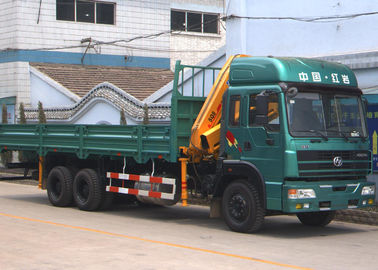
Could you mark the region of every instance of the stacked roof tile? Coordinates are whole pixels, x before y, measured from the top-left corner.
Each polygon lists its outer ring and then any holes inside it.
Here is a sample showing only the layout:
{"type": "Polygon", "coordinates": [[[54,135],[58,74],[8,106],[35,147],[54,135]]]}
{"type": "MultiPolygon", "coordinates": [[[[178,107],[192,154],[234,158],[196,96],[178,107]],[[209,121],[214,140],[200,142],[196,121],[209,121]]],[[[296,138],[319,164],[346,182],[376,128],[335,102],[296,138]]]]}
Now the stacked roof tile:
{"type": "Polygon", "coordinates": [[[30,63],[30,65],[59,83],[72,92],[80,97],[82,97],[88,93],[92,88],[101,83],[105,82],[109,82],[131,95],[140,100],[143,100],[171,81],[174,75],[170,70],[163,69],[128,67],[94,66],[89,66],[66,64],[36,63],[30,63]]]}

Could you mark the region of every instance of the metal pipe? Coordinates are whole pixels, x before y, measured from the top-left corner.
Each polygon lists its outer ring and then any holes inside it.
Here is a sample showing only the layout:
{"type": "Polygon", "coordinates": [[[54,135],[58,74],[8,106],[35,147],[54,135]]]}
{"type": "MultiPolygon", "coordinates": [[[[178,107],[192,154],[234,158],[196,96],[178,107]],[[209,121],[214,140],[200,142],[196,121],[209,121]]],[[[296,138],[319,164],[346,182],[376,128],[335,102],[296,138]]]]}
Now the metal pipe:
{"type": "Polygon", "coordinates": [[[182,202],[182,206],[187,206],[187,200],[188,196],[187,191],[187,184],[186,180],[187,170],[187,166],[188,158],[180,158],[179,160],[181,163],[181,180],[182,192],[181,196],[182,202]]]}
{"type": "Polygon", "coordinates": [[[41,189],[43,188],[42,184],[43,180],[43,164],[44,160],[43,156],[39,156],[39,181],[38,188],[41,189]]]}

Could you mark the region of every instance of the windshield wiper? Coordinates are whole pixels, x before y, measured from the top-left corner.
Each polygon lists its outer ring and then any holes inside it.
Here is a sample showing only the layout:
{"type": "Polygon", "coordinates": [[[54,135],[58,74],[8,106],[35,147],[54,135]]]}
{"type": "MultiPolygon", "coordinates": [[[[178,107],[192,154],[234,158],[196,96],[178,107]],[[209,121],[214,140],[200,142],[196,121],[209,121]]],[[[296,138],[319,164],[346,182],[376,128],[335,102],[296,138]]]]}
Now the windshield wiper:
{"type": "Polygon", "coordinates": [[[328,137],[320,131],[318,130],[309,130],[309,132],[318,134],[319,135],[326,141],[328,141],[328,137]]]}
{"type": "Polygon", "coordinates": [[[347,135],[343,132],[340,131],[339,134],[347,141],[349,141],[349,139],[347,135]]]}
{"type": "Polygon", "coordinates": [[[320,131],[318,130],[292,130],[292,132],[310,133],[314,133],[320,135],[320,137],[324,139],[326,141],[328,141],[328,137],[320,131]]]}
{"type": "MultiPolygon", "coordinates": [[[[366,137],[361,136],[351,137],[347,136],[345,132],[341,132],[341,131],[339,132],[340,134],[346,141],[350,141],[350,138],[359,138],[363,141],[361,142],[364,142],[366,141],[366,137]]],[[[357,141],[353,141],[353,140],[350,142],[355,142],[357,141]]]]}

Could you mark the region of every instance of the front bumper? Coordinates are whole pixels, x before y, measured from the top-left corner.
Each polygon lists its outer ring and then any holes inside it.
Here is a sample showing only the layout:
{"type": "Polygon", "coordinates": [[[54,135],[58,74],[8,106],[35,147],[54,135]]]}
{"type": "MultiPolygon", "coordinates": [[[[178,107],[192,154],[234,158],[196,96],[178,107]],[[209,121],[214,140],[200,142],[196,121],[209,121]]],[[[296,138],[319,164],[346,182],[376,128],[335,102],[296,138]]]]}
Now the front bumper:
{"type": "Polygon", "coordinates": [[[369,182],[349,181],[315,182],[290,181],[285,183],[283,187],[283,192],[282,196],[283,200],[283,212],[290,213],[337,210],[346,209],[370,207],[374,205],[375,195],[361,195],[361,192],[364,186],[371,186],[375,184],[369,182]],[[291,199],[288,198],[288,193],[290,189],[314,189],[317,198],[291,199]]]}

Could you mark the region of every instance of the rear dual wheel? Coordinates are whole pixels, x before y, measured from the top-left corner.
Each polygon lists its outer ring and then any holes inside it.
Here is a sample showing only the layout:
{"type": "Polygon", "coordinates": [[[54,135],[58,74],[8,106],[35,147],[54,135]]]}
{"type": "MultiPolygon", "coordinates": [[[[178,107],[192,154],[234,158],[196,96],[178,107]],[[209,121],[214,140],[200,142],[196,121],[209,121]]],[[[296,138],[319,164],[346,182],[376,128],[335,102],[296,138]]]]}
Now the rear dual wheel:
{"type": "Polygon", "coordinates": [[[50,172],[48,176],[47,183],[47,192],[49,200],[53,206],[64,207],[70,205],[72,201],[73,187],[73,181],[71,172],[66,167],[62,166],[58,166],[53,168],[50,172]]]}
{"type": "Polygon", "coordinates": [[[102,189],[102,185],[101,180],[96,172],[92,169],[81,169],[76,175],[73,184],[73,197],[75,202],[77,206],[80,210],[92,211],[98,209],[102,201],[103,194],[102,189]]]}
{"type": "Polygon", "coordinates": [[[105,210],[112,204],[113,194],[105,191],[105,179],[99,176],[95,170],[91,169],[83,169],[78,172],[73,179],[71,171],[67,167],[61,166],[57,166],[50,171],[47,182],[47,191],[50,202],[55,206],[63,207],[71,205],[73,200],[80,210],[93,211],[98,209],[105,210]]]}

